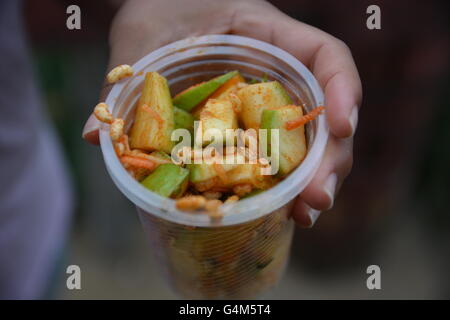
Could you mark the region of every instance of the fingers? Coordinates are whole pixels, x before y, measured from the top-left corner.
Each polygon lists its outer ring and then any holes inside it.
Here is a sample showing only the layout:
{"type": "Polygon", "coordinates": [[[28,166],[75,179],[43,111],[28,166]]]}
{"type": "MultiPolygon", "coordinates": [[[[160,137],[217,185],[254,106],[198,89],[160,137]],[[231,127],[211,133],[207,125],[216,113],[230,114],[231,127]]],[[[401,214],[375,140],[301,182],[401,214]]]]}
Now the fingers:
{"type": "Polygon", "coordinates": [[[361,103],[362,93],[360,78],[349,48],[341,41],[318,29],[290,18],[268,3],[257,5],[245,2],[236,12],[233,19],[232,32],[269,42],[289,52],[295,56],[309,68],[315,76],[325,93],[325,104],[327,111],[330,130],[336,137],[345,138],[353,135],[357,125],[358,115],[358,107],[361,103]],[[265,16],[264,21],[259,17],[265,16]]]}
{"type": "Polygon", "coordinates": [[[331,136],[328,143],[323,160],[316,174],[311,182],[296,200],[292,212],[292,216],[297,225],[304,228],[309,228],[313,226],[319,217],[321,212],[329,209],[333,206],[335,196],[345,178],[350,172],[352,165],[352,138],[345,139],[341,139],[331,136]]]}
{"type": "Polygon", "coordinates": [[[335,195],[346,176],[350,173],[353,161],[352,149],[353,147],[353,138],[341,139],[331,136],[330,136],[322,162],[316,174],[300,196],[301,200],[314,209],[322,211],[328,210],[333,206],[335,195]]]}
{"type": "Polygon", "coordinates": [[[274,44],[294,55],[312,71],[325,93],[325,105],[331,133],[322,163],[313,179],[297,200],[293,212],[293,217],[300,226],[309,227],[313,225],[321,211],[330,209],[333,205],[336,192],[351,169],[352,163],[352,137],[356,129],[358,120],[358,108],[361,102],[362,94],[361,82],[349,48],[341,41],[322,31],[293,19],[284,14],[269,4],[253,5],[256,3],[244,2],[234,14],[231,29],[232,33],[251,37],[274,44]],[[259,17],[264,16],[264,21],[259,17]]]}
{"type": "Polygon", "coordinates": [[[99,145],[99,137],[100,121],[93,115],[95,114],[91,114],[88,119],[83,129],[82,134],[82,138],[86,140],[88,142],[95,145],[99,145]]]}
{"type": "Polygon", "coordinates": [[[320,215],[320,211],[312,208],[307,205],[301,198],[298,198],[295,203],[292,212],[292,217],[298,226],[305,228],[311,228],[316,222],[320,215]]]}
{"type": "Polygon", "coordinates": [[[315,55],[312,71],[323,88],[325,95],[325,104],[327,111],[328,121],[331,132],[337,137],[344,138],[353,136],[357,126],[358,114],[358,110],[361,100],[361,85],[359,77],[350,52],[345,45],[341,44],[335,40],[330,40],[319,49],[315,55]]]}
{"type": "Polygon", "coordinates": [[[229,33],[229,23],[233,4],[231,0],[223,1],[191,0],[187,6],[185,0],[154,0],[150,1],[142,0],[140,1],[125,1],[112,23],[109,41],[111,49],[110,59],[118,64],[132,64],[150,52],[174,41],[193,36],[208,34],[216,34],[229,33]]]}
{"type": "MultiPolygon", "coordinates": [[[[99,131],[101,123],[92,113],[86,122],[82,132],[82,138],[88,142],[94,145],[99,145],[99,131]]],[[[100,93],[99,101],[105,101],[108,95],[112,88],[112,84],[109,84],[105,82],[102,89],[100,93]]]]}

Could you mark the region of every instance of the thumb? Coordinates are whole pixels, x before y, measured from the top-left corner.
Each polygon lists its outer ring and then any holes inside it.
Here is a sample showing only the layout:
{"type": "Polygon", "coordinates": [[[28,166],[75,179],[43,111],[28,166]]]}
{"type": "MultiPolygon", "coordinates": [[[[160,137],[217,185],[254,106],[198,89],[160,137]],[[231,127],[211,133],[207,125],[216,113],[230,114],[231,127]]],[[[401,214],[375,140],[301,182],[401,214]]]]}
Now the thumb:
{"type": "MultiPolygon", "coordinates": [[[[92,112],[84,126],[82,133],[82,138],[88,142],[94,145],[99,145],[99,131],[101,123],[95,116],[92,112]]],[[[112,88],[112,84],[105,83],[101,91],[99,101],[105,101],[107,96],[112,88]]]]}

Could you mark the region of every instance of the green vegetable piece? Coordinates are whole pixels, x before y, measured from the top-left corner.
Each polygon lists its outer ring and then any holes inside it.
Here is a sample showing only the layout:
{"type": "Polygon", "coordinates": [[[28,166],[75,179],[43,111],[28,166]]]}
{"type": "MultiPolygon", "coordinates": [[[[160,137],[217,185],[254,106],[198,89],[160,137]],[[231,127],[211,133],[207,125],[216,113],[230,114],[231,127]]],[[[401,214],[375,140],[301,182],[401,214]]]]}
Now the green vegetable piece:
{"type": "Polygon", "coordinates": [[[207,180],[216,176],[218,175],[214,169],[213,165],[203,163],[201,164],[189,164],[188,166],[190,170],[190,181],[194,183],[195,183],[207,180]]]}
{"type": "Polygon", "coordinates": [[[175,129],[182,128],[189,130],[192,130],[194,126],[194,117],[188,112],[182,109],[175,107],[174,108],[174,113],[175,129]]]}
{"type": "Polygon", "coordinates": [[[198,84],[187,89],[176,95],[173,99],[173,104],[178,107],[186,111],[190,111],[209,96],[215,91],[222,85],[238,73],[237,71],[232,71],[220,76],[214,78],[208,81],[198,84]]]}
{"type": "MultiPolygon", "coordinates": [[[[277,151],[271,145],[267,146],[271,153],[271,158],[279,161],[279,168],[278,175],[282,177],[288,174],[300,164],[304,158],[307,150],[304,126],[291,130],[285,130],[285,123],[288,121],[295,120],[303,115],[303,111],[301,107],[291,105],[282,107],[267,109],[262,112],[261,129],[279,129],[279,147],[277,151]]],[[[272,141],[271,134],[271,130],[268,130],[267,139],[268,144],[272,141]]]]}
{"type": "Polygon", "coordinates": [[[154,171],[141,182],[142,185],[148,189],[160,195],[165,197],[176,198],[183,194],[187,187],[189,174],[189,170],[181,167],[174,164],[162,164],[154,171]]]}
{"type": "Polygon", "coordinates": [[[245,129],[252,128],[256,130],[260,129],[261,115],[264,110],[268,108],[278,107],[292,104],[292,101],[286,91],[280,83],[276,81],[272,81],[270,82],[266,82],[249,85],[239,90],[237,94],[241,101],[242,102],[241,107],[240,119],[244,125],[245,129]]]}

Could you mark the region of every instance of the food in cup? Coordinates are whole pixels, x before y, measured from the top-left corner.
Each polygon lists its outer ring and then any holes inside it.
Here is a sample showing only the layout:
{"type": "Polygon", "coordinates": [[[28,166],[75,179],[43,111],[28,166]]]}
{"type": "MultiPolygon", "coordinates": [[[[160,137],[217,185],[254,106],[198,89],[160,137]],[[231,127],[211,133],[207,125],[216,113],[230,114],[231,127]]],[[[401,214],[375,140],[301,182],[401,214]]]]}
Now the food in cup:
{"type": "Polygon", "coordinates": [[[108,83],[112,84],[117,82],[127,77],[133,76],[134,72],[134,71],[131,66],[124,64],[125,65],[120,65],[112,69],[108,74],[106,78],[107,78],[108,83]]]}
{"type": "MultiPolygon", "coordinates": [[[[290,205],[283,207],[268,215],[240,225],[210,228],[202,228],[190,227],[173,223],[160,218],[147,215],[141,215],[141,220],[153,246],[159,248],[156,258],[166,274],[171,284],[178,293],[185,297],[192,299],[236,299],[253,298],[273,287],[277,283],[287,264],[294,227],[289,217],[290,205]]],[[[200,196],[196,201],[202,201],[200,196]]]]}
{"type": "MultiPolygon", "coordinates": [[[[126,170],[147,189],[164,197],[177,199],[177,209],[192,211],[202,210],[214,218],[220,217],[220,208],[224,202],[230,203],[235,202],[244,197],[269,189],[278,183],[298,166],[306,156],[307,146],[304,125],[321,114],[323,107],[317,107],[305,115],[303,106],[294,105],[283,85],[277,81],[247,82],[238,71],[231,71],[185,89],[172,98],[167,80],[156,72],[146,72],[142,92],[136,106],[134,120],[128,132],[124,131],[124,120],[112,117],[106,104],[100,103],[95,109],[94,113],[99,120],[110,125],[110,136],[114,143],[117,154],[126,170]],[[197,163],[195,159],[196,155],[194,148],[188,146],[178,151],[184,161],[179,162],[169,161],[175,145],[171,134],[177,129],[184,129],[194,132],[194,142],[200,149],[203,158],[207,149],[211,160],[213,154],[221,152],[221,156],[233,159],[232,163],[214,161],[197,163]],[[234,140],[221,151],[215,149],[217,145],[224,145],[228,140],[228,134],[236,129],[242,129],[240,133],[245,145],[238,146],[234,140]],[[271,163],[265,158],[249,161],[258,157],[254,150],[249,147],[264,142],[271,156],[271,163]],[[257,133],[248,129],[268,129],[267,141],[260,142],[257,133]],[[262,174],[262,168],[269,168],[276,163],[279,169],[276,175],[262,174]],[[271,138],[272,129],[276,129],[279,139],[275,147],[271,138]],[[210,130],[218,131],[221,135],[207,135],[210,130]],[[195,120],[199,120],[199,126],[195,128],[195,120]],[[199,144],[197,138],[198,134],[201,138],[199,144]]],[[[123,65],[113,69],[108,75],[108,79],[121,79],[134,75],[131,68],[123,65]]]]}
{"type": "MultiPolygon", "coordinates": [[[[275,177],[279,182],[267,189],[258,189],[250,185],[252,191],[248,193],[245,183],[230,193],[210,187],[230,174],[212,166],[198,166],[194,163],[180,166],[190,171],[189,176],[198,167],[196,187],[203,189],[190,195],[191,184],[183,197],[174,199],[162,197],[142,186],[138,181],[142,181],[164,163],[173,163],[169,153],[129,148],[128,137],[142,89],[142,75],[151,70],[157,71],[168,80],[173,93],[186,91],[199,83],[206,83],[214,76],[224,76],[226,70],[240,70],[225,83],[219,86],[208,98],[220,100],[227,96],[237,114],[242,110],[241,98],[237,94],[239,90],[254,84],[278,81],[293,100],[290,104],[302,105],[305,101],[304,109],[308,111],[323,103],[323,93],[314,78],[300,62],[286,52],[268,44],[253,39],[231,35],[210,35],[202,37],[182,40],[165,46],[146,56],[134,65],[135,74],[114,86],[106,101],[116,117],[124,118],[126,125],[124,135],[116,141],[111,140],[109,126],[102,126],[100,132],[101,145],[107,169],[119,189],[135,204],[156,261],[177,293],[187,298],[254,298],[259,296],[277,283],[287,263],[294,226],[289,214],[295,195],[302,191],[316,171],[325,147],[328,131],[324,117],[319,117],[304,127],[308,145],[307,154],[300,167],[283,177],[275,177]],[[148,164],[157,164],[153,169],[137,168],[128,165],[136,161],[148,164]],[[177,210],[176,203],[182,200],[194,210],[177,210]],[[219,212],[202,213],[207,209],[216,211],[219,203],[219,212]]],[[[174,128],[184,128],[194,133],[194,121],[198,119],[207,99],[188,111],[174,106],[174,128]],[[186,116],[177,121],[177,113],[186,116]]],[[[245,179],[252,170],[241,170],[242,175],[237,175],[232,179],[245,179]]],[[[250,135],[245,145],[246,149],[257,136],[250,135]]],[[[236,151],[236,146],[224,150],[228,153],[236,151]]],[[[247,149],[242,157],[252,156],[247,149]]],[[[238,121],[239,128],[245,128],[242,123],[238,121]]]]}
{"type": "Polygon", "coordinates": [[[201,106],[202,102],[207,101],[208,98],[218,99],[220,94],[224,93],[224,98],[226,98],[225,92],[222,91],[232,86],[237,80],[233,78],[237,77],[239,79],[240,75],[235,71],[233,71],[212,79],[208,81],[203,82],[190,87],[179,93],[173,98],[173,103],[180,108],[189,112],[190,111],[195,108],[201,106]],[[223,90],[218,90],[221,86],[223,90]]]}

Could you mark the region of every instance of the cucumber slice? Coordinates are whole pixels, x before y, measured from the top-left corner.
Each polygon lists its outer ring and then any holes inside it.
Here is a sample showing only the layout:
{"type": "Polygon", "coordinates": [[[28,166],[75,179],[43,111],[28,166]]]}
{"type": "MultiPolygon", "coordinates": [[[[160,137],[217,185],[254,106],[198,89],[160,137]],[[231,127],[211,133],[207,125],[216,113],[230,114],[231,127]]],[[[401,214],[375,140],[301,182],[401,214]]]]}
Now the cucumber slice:
{"type": "Polygon", "coordinates": [[[170,138],[174,127],[174,114],[173,107],[168,85],[166,79],[155,72],[150,72],[146,74],[143,91],[137,106],[135,120],[130,133],[130,148],[150,151],[155,150],[161,150],[170,154],[173,144],[170,138]]]}
{"type": "Polygon", "coordinates": [[[142,181],[141,184],[148,189],[162,196],[167,197],[176,198],[180,196],[184,193],[186,189],[188,184],[189,170],[181,167],[174,164],[162,164],[156,168],[153,172],[142,181]]]}
{"type": "MultiPolygon", "coordinates": [[[[296,119],[303,115],[303,111],[301,107],[291,105],[277,108],[265,109],[262,114],[261,127],[264,129],[279,129],[279,153],[269,145],[268,147],[271,153],[272,160],[278,158],[279,162],[279,170],[278,175],[282,177],[288,174],[300,164],[304,158],[307,150],[304,126],[289,131],[285,129],[284,125],[288,121],[296,119]]],[[[271,140],[270,134],[272,131],[268,130],[268,144],[271,140]]]]}
{"type": "Polygon", "coordinates": [[[173,104],[180,108],[185,110],[190,111],[208,97],[222,85],[230,79],[237,74],[237,71],[232,71],[220,76],[214,78],[206,82],[196,85],[185,90],[175,96],[173,100],[173,104]]]}
{"type": "Polygon", "coordinates": [[[207,137],[206,134],[209,130],[214,129],[220,131],[222,136],[222,141],[214,141],[219,143],[225,141],[226,137],[226,129],[237,129],[238,125],[237,116],[230,101],[224,100],[209,99],[200,114],[200,120],[202,124],[203,143],[206,144],[212,140],[207,137]]]}
{"type": "Polygon", "coordinates": [[[266,82],[249,85],[239,90],[237,94],[242,103],[241,108],[240,119],[246,129],[252,128],[256,130],[260,128],[261,115],[264,110],[268,108],[277,107],[292,104],[292,100],[291,99],[281,84],[275,80],[270,82],[266,82]]]}
{"type": "Polygon", "coordinates": [[[174,107],[174,117],[175,129],[182,128],[189,130],[192,130],[194,126],[194,117],[189,113],[180,108],[174,107]]]}

